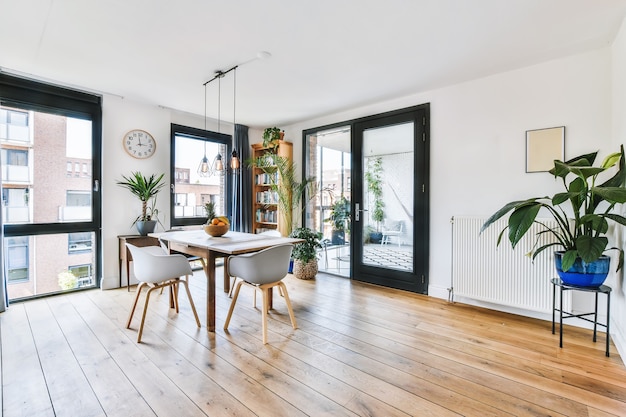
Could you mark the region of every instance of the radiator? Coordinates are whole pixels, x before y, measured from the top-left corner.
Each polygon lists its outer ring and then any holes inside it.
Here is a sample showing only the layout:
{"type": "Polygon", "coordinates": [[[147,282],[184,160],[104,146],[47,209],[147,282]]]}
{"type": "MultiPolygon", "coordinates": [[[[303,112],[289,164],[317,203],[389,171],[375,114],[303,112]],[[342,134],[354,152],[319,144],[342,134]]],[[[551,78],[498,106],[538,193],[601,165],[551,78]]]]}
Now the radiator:
{"type": "MultiPolygon", "coordinates": [[[[507,219],[501,219],[489,227],[481,235],[480,230],[486,218],[454,216],[452,220],[452,280],[451,297],[460,296],[491,303],[545,313],[552,311],[552,285],[549,280],[556,276],[552,248],[542,252],[533,261],[530,256],[526,256],[534,246],[537,232],[544,228],[535,223],[513,251],[508,240],[508,229],[504,234],[500,245],[496,246],[499,233],[507,225],[507,219]]],[[[555,239],[549,234],[545,234],[540,237],[539,247],[555,239]]],[[[537,219],[551,227],[557,224],[553,219],[537,219]]],[[[570,305],[569,300],[564,299],[564,307],[570,305]]]]}

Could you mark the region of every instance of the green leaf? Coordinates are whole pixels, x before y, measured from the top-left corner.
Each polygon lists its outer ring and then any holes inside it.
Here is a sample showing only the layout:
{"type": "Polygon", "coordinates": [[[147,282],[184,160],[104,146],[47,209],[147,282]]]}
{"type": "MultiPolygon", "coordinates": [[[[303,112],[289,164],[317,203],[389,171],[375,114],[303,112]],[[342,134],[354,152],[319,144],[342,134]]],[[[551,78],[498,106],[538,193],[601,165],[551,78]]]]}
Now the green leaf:
{"type": "Polygon", "coordinates": [[[600,215],[594,214],[589,214],[581,217],[578,223],[588,226],[593,230],[602,233],[606,233],[608,230],[608,223],[604,217],[600,215]]]}
{"type": "Polygon", "coordinates": [[[562,271],[566,271],[570,269],[574,264],[578,256],[578,254],[576,250],[568,250],[563,254],[562,258],[561,267],[562,271]]]}
{"type": "Polygon", "coordinates": [[[571,172],[579,177],[586,179],[590,177],[594,176],[606,170],[604,168],[596,167],[570,167],[570,172],[571,172]]]}
{"type": "Polygon", "coordinates": [[[603,236],[599,237],[595,237],[587,235],[580,235],[576,240],[576,245],[577,251],[582,260],[586,262],[591,262],[597,260],[603,253],[605,251],[608,244],[608,238],[603,236]]]}
{"type": "Polygon", "coordinates": [[[607,169],[613,166],[619,161],[621,157],[621,153],[620,152],[616,152],[606,156],[601,165],[602,168],[607,169]]]}
{"type": "Polygon", "coordinates": [[[526,205],[519,207],[515,210],[513,212],[509,218],[509,239],[514,249],[516,244],[520,241],[532,225],[542,205],[541,203],[534,203],[532,204],[526,205]]]}
{"type": "Polygon", "coordinates": [[[509,203],[504,206],[491,216],[485,222],[482,226],[480,232],[481,233],[489,227],[490,225],[494,223],[510,211],[517,207],[519,204],[525,202],[522,200],[518,201],[514,201],[509,203]]]}
{"type": "Polygon", "coordinates": [[[618,187],[592,187],[591,192],[599,196],[610,203],[626,203],[626,188],[618,187]]]}
{"type": "Polygon", "coordinates": [[[608,213],[610,214],[606,214],[603,216],[618,223],[622,225],[626,226],[626,217],[621,216],[621,215],[614,214],[608,213]]]}

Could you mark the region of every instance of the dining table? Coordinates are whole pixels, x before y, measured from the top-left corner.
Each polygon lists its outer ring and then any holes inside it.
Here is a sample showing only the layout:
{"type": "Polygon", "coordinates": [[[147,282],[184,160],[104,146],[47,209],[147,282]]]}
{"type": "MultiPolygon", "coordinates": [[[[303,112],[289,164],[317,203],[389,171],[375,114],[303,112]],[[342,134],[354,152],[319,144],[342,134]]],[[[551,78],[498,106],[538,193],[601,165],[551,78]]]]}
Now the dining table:
{"type": "MultiPolygon", "coordinates": [[[[215,303],[216,293],[216,258],[259,251],[266,248],[287,243],[296,244],[303,239],[230,231],[219,237],[210,236],[202,228],[193,230],[180,230],[152,233],[148,235],[158,239],[166,245],[170,253],[179,253],[205,258],[204,269],[207,281],[206,302],[206,323],[209,332],[215,332],[215,317],[216,307],[215,303]]],[[[224,270],[224,292],[228,293],[230,288],[230,278],[225,265],[224,270]]]]}

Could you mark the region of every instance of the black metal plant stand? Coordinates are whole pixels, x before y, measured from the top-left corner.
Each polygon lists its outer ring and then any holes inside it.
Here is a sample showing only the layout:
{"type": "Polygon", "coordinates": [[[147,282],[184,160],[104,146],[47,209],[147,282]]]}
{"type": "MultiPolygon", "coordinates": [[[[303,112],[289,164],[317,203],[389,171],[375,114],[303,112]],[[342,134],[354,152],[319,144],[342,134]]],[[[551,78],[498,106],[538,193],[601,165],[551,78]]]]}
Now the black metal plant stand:
{"type": "Polygon", "coordinates": [[[606,328],[606,356],[609,357],[609,352],[610,334],[609,330],[610,318],[610,295],[612,288],[606,285],[601,285],[597,287],[584,287],[565,284],[558,278],[554,278],[550,280],[553,285],[552,334],[555,334],[555,312],[559,310],[560,316],[559,320],[560,326],[560,339],[559,347],[563,348],[563,319],[576,317],[594,324],[593,331],[593,342],[596,343],[597,326],[602,326],[606,328]],[[589,292],[595,293],[595,307],[594,312],[578,314],[563,311],[563,291],[572,291],[570,290],[589,292]],[[598,311],[598,293],[606,294],[607,298],[606,315],[606,324],[598,323],[597,319],[598,311]],[[560,289],[560,304],[558,310],[556,307],[556,289],[557,285],[560,289]],[[593,321],[585,316],[594,315],[593,321]]]}

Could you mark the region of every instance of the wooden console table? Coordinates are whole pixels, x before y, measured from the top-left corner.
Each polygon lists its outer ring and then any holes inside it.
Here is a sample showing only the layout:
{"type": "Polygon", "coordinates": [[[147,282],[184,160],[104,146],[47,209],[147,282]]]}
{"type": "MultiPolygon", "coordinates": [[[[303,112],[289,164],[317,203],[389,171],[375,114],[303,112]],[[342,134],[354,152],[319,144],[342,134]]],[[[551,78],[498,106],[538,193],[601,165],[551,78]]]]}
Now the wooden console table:
{"type": "Polygon", "coordinates": [[[119,243],[119,286],[122,287],[123,275],[123,265],[125,265],[126,275],[127,291],[130,285],[130,269],[129,264],[132,259],[130,252],[126,246],[126,242],[138,247],[153,246],[159,246],[160,244],[158,238],[149,236],[131,235],[118,235],[119,243]]]}

